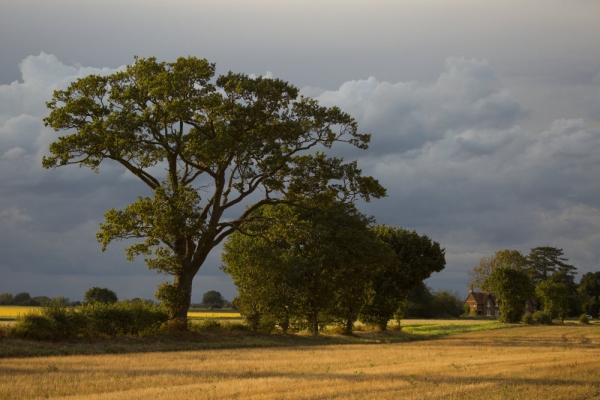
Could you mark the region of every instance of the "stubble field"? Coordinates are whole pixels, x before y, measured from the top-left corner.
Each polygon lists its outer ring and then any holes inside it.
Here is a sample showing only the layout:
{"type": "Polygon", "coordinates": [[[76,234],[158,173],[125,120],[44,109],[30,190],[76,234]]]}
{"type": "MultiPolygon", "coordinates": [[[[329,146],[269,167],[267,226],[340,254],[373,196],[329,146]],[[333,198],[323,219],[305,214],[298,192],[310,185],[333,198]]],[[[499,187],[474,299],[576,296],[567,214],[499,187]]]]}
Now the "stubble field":
{"type": "Polygon", "coordinates": [[[67,396],[71,399],[232,399],[398,399],[449,398],[470,399],[586,399],[600,397],[600,326],[567,326],[526,327],[466,333],[433,340],[390,344],[313,346],[254,349],[234,349],[104,355],[0,359],[0,399],[54,398],[67,396]]]}

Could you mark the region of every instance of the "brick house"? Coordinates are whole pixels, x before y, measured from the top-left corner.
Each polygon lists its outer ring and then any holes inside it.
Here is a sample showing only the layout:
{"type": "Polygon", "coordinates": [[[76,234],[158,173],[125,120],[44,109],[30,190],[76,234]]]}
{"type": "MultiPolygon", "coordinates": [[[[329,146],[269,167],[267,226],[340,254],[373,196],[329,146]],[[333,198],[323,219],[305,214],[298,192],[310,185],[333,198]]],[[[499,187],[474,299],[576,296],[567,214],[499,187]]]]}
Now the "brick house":
{"type": "MultiPolygon", "coordinates": [[[[480,316],[499,316],[499,304],[500,300],[496,296],[489,292],[474,292],[471,284],[469,294],[464,303],[468,305],[471,311],[469,315],[480,316]]],[[[526,303],[526,312],[531,313],[537,311],[539,306],[537,300],[534,298],[530,298],[526,303]]]]}
{"type": "Polygon", "coordinates": [[[499,305],[497,297],[489,292],[474,292],[471,284],[469,294],[464,303],[468,305],[471,311],[470,314],[477,316],[484,316],[495,317],[499,316],[499,305]]]}

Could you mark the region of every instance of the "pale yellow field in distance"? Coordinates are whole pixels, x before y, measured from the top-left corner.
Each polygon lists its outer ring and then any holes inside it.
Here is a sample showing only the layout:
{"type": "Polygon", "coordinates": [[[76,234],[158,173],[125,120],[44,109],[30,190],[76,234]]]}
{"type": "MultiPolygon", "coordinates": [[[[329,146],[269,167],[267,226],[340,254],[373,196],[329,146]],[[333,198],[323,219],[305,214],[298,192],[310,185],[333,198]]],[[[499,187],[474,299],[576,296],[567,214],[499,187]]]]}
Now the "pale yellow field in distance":
{"type": "Polygon", "coordinates": [[[567,325],[544,327],[523,327],[470,333],[433,340],[393,344],[320,346],[283,348],[206,350],[184,352],[4,359],[0,363],[0,399],[19,399],[67,396],[71,399],[318,399],[584,399],[600,396],[600,326],[567,325]]]}
{"type": "Polygon", "coordinates": [[[30,312],[35,312],[39,311],[40,307],[18,306],[0,306],[0,318],[16,318],[20,316],[24,316],[26,314],[30,312]]]}
{"type": "Polygon", "coordinates": [[[235,318],[241,318],[239,312],[215,311],[188,311],[188,318],[216,318],[220,319],[235,318]]]}
{"type": "MultiPolygon", "coordinates": [[[[39,311],[41,307],[15,306],[0,306],[0,318],[16,318],[24,315],[29,312],[34,311],[39,311]]],[[[191,318],[241,318],[239,312],[215,311],[190,311],[187,315],[191,318]]]]}

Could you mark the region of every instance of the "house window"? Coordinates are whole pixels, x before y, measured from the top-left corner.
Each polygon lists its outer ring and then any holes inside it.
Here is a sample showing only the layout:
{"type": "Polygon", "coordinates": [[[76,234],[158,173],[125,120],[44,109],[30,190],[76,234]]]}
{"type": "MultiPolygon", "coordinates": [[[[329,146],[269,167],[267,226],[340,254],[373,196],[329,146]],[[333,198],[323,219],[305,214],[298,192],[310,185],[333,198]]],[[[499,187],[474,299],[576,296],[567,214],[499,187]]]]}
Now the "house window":
{"type": "Polygon", "coordinates": [[[487,316],[491,316],[491,311],[488,307],[487,312],[487,316]]]}

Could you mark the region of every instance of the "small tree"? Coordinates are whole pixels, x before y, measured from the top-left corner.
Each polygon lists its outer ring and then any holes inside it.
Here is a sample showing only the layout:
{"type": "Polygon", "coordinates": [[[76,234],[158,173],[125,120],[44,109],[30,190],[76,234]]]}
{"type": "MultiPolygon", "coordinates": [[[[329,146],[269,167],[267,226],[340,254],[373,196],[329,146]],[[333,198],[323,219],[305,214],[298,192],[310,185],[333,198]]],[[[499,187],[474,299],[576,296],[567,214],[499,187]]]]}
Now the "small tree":
{"type": "Polygon", "coordinates": [[[203,294],[202,302],[205,307],[209,307],[211,310],[216,308],[219,309],[223,307],[225,300],[221,294],[221,293],[217,291],[212,290],[207,292],[203,294]]]}
{"type": "Polygon", "coordinates": [[[85,291],[84,298],[84,304],[95,302],[109,304],[116,303],[118,300],[117,294],[113,291],[107,288],[93,287],[85,291]]]}
{"type": "Polygon", "coordinates": [[[500,301],[500,316],[499,320],[503,322],[516,323],[520,321],[525,311],[526,305],[526,301],[532,296],[532,288],[530,278],[525,272],[507,267],[501,267],[495,269],[489,277],[492,289],[500,301]]]}
{"type": "Polygon", "coordinates": [[[555,282],[551,277],[541,282],[535,287],[535,293],[539,300],[541,300],[543,306],[542,310],[553,319],[560,318],[564,323],[564,319],[567,315],[569,306],[569,288],[562,282],[555,282]]]}
{"type": "Polygon", "coordinates": [[[505,249],[496,252],[492,257],[482,257],[478,265],[473,268],[473,270],[468,272],[472,284],[474,288],[478,288],[483,291],[492,291],[491,286],[490,276],[496,268],[504,267],[522,271],[526,271],[528,267],[528,260],[522,253],[516,250],[505,249]]]}
{"type": "Polygon", "coordinates": [[[29,293],[25,292],[22,292],[15,295],[14,296],[12,302],[13,305],[18,305],[25,306],[30,305],[31,299],[31,297],[29,293]]]}
{"type": "Polygon", "coordinates": [[[1,294],[0,295],[0,305],[11,305],[13,301],[13,294],[11,293],[3,293],[1,294]]]}
{"type": "Polygon", "coordinates": [[[596,317],[600,314],[600,271],[595,272],[589,272],[584,274],[581,278],[578,290],[582,298],[582,311],[589,315],[596,317]]]}
{"type": "Polygon", "coordinates": [[[395,256],[391,261],[386,263],[374,264],[369,290],[369,295],[361,311],[360,320],[368,324],[377,326],[384,332],[387,328],[387,324],[412,290],[426,279],[434,272],[439,272],[445,268],[445,256],[444,251],[437,242],[433,241],[425,235],[421,236],[415,231],[409,231],[402,228],[379,225],[374,227],[375,235],[393,250],[395,256]]]}
{"type": "Polygon", "coordinates": [[[237,304],[242,312],[254,320],[263,316],[272,318],[285,332],[292,318],[305,320],[311,334],[317,334],[321,323],[325,321],[337,321],[344,324],[346,331],[350,333],[365,296],[370,263],[391,255],[388,248],[374,238],[373,233],[367,228],[370,220],[358,212],[353,206],[339,204],[320,212],[300,207],[281,206],[267,207],[253,213],[254,222],[241,231],[232,235],[224,245],[223,260],[225,264],[222,270],[231,275],[239,293],[237,304]]]}

